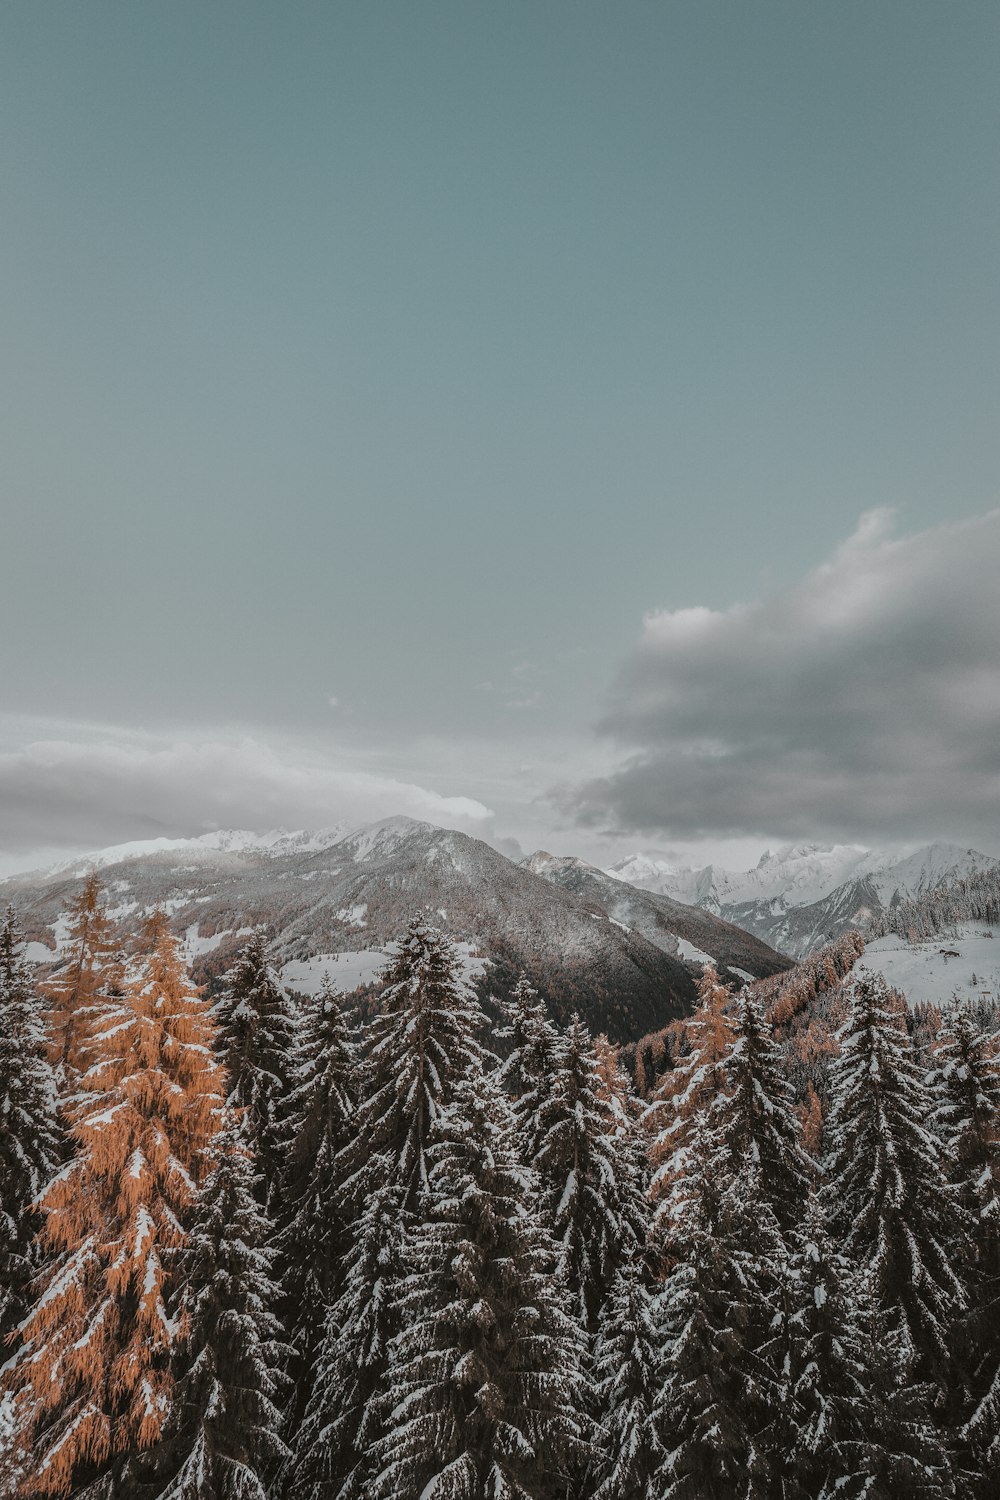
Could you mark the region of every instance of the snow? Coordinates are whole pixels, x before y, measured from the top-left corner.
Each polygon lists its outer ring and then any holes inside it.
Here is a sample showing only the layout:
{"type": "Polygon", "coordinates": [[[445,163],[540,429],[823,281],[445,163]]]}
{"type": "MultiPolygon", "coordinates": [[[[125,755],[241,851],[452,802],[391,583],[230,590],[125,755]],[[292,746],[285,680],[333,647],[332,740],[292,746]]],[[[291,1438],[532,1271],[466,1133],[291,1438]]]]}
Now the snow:
{"type": "Polygon", "coordinates": [[[1000,998],[1000,937],[985,936],[988,930],[982,923],[961,925],[955,937],[939,937],[931,941],[912,944],[897,935],[882,937],[867,945],[859,966],[883,975],[887,983],[904,994],[911,1006],[923,1000],[944,1005],[955,995],[964,1000],[980,997],[984,991],[994,998],[1000,998]]]}
{"type": "Polygon", "coordinates": [[[695,962],[701,964],[715,965],[716,961],[714,957],[683,938],[678,938],[678,957],[687,962],[695,962]]]}
{"type": "MultiPolygon", "coordinates": [[[[312,997],[320,992],[326,974],[340,992],[347,993],[360,986],[372,984],[393,956],[387,949],[375,949],[322,954],[306,959],[289,961],[280,969],[284,986],[312,997]]],[[[477,979],[485,970],[487,961],[469,943],[457,942],[454,947],[461,960],[465,978],[477,979]]]]}
{"type": "Polygon", "coordinates": [[[214,950],[227,938],[233,936],[240,937],[248,935],[253,931],[252,927],[242,927],[238,929],[225,929],[215,934],[200,936],[199,924],[195,923],[187,927],[183,942],[184,955],[188,962],[200,955],[214,950]]]}
{"type": "Polygon", "coordinates": [[[23,954],[26,961],[30,963],[45,964],[53,963],[57,957],[57,952],[40,942],[32,941],[24,945],[23,954]]]}
{"type": "Polygon", "coordinates": [[[336,914],[338,919],[347,925],[363,928],[366,924],[366,916],[368,908],[367,902],[363,902],[339,910],[336,914]]]}

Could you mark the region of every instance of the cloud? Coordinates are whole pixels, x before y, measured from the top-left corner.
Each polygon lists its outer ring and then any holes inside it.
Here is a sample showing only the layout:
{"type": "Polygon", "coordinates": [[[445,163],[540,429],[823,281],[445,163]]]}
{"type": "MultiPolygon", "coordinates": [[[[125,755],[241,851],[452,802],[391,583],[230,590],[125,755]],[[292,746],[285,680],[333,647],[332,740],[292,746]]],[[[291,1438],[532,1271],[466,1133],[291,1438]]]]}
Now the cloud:
{"type": "Polygon", "coordinates": [[[865,514],[852,536],[806,578],[768,599],[719,610],[702,607],[652,612],[615,685],[601,731],[632,753],[612,774],[554,794],[584,825],[680,838],[722,836],[892,838],[951,837],[996,844],[1000,835],[1000,511],[906,536],[897,536],[892,511],[865,514]]]}
{"type": "Polygon", "coordinates": [[[296,747],[283,752],[254,738],[160,741],[138,734],[95,730],[68,737],[36,738],[0,754],[0,848],[10,856],[55,849],[92,849],[134,839],[162,836],[191,836],[214,828],[243,827],[259,831],[277,827],[321,827],[343,820],[360,823],[399,813],[487,837],[492,829],[492,812],[482,803],[469,797],[447,796],[395,777],[337,767],[296,747]]]}

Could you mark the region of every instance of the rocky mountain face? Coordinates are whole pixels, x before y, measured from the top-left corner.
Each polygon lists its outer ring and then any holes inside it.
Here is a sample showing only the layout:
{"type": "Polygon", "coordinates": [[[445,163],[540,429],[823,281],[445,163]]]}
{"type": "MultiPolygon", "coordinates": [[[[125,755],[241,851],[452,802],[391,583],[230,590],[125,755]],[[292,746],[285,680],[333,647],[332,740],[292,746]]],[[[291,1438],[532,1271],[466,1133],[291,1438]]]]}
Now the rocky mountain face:
{"type": "Polygon", "coordinates": [[[474,837],[405,818],[395,818],[347,832],[263,836],[234,832],[111,850],[86,861],[0,882],[0,902],[15,904],[30,940],[29,955],[41,964],[51,964],[65,935],[64,906],[88,870],[98,865],[112,913],[127,926],[156,905],[168,912],[187,949],[197,979],[210,983],[227,967],[247,930],[257,922],[267,925],[290,987],[314,992],[325,971],[346,991],[371,982],[384,961],[385,949],[419,913],[464,945],[470,967],[493,994],[507,991],[523,968],[563,1021],[576,1008],[593,1028],[622,1041],[642,1034],[691,1009],[702,962],[709,956],[737,967],[733,978],[777,972],[788,960],[715,918],[641,893],[616,880],[564,883],[510,860],[474,837]]]}
{"type": "Polygon", "coordinates": [[[905,858],[856,846],[796,846],[765,853],[753,871],[733,872],[709,866],[699,870],[677,869],[656,855],[637,854],[614,865],[608,874],[650,892],[692,902],[796,958],[802,958],[855,926],[864,932],[876,917],[902,901],[950,884],[974,872],[1000,865],[998,860],[974,850],[943,842],[927,845],[905,858]]]}

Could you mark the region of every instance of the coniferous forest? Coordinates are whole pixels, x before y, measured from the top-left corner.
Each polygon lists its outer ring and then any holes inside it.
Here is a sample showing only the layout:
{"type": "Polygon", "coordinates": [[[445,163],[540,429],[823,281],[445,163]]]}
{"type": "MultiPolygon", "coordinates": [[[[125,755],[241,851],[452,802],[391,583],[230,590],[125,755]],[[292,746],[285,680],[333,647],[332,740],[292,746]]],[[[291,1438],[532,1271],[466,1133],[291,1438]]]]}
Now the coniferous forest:
{"type": "Polygon", "coordinates": [[[1000,1061],[992,1011],[914,1007],[856,962],[862,945],[853,935],[789,974],[732,992],[706,966],[692,1016],[624,1051],[574,1018],[560,1028],[526,978],[501,999],[476,991],[452,943],[418,918],[399,940],[373,996],[344,998],[328,983],[309,1001],[285,992],[260,928],[210,995],[193,984],[162,912],[126,932],[111,922],[94,876],[71,906],[62,964],[40,985],[25,960],[16,913],[9,909],[0,934],[0,1317],[4,1340],[0,1496],[100,1500],[778,1500],[988,1500],[1000,1465],[1000,1061]]]}

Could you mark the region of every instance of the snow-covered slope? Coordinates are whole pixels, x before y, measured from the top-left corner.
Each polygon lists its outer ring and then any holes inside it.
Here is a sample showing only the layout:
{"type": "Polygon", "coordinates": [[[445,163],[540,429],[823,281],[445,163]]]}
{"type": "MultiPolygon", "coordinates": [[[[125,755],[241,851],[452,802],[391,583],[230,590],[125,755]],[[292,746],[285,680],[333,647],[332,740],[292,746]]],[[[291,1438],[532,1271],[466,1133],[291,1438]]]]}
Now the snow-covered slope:
{"type": "Polygon", "coordinates": [[[721,969],[723,977],[738,983],[750,978],[762,978],[791,967],[791,961],[757,938],[708,911],[661,894],[642,889],[574,857],[555,856],[539,850],[524,861],[524,866],[552,883],[603,908],[612,919],[684,961],[711,962],[721,969]]]}
{"type": "Polygon", "coordinates": [[[734,872],[711,866],[700,869],[676,868],[660,856],[637,854],[615,864],[607,873],[649,891],[701,906],[755,935],[780,951],[800,958],[855,925],[864,929],[874,916],[901,901],[953,882],[978,870],[1000,864],[999,860],[971,849],[943,842],[927,845],[905,857],[852,845],[823,846],[813,845],[791,846],[764,854],[752,871],[734,872]]]}
{"type": "Polygon", "coordinates": [[[912,943],[895,934],[877,938],[867,945],[859,965],[883,974],[889,985],[903,993],[911,1006],[924,1001],[944,1005],[956,997],[960,1000],[990,999],[1000,1001],[1000,934],[994,937],[990,929],[980,924],[961,924],[954,935],[925,942],[912,943]]]}
{"type": "MultiPolygon", "coordinates": [[[[638,1035],[689,1009],[695,996],[693,967],[657,943],[613,920],[600,904],[559,888],[475,838],[404,817],[343,832],[267,836],[220,834],[143,849],[106,850],[96,861],[115,915],[130,923],[153,905],[166,910],[192,958],[197,976],[207,981],[228,965],[246,927],[259,920],[269,926],[284,964],[290,977],[309,989],[334,954],[342,982],[368,983],[388,944],[400,935],[411,916],[422,914],[489,962],[489,983],[499,989],[508,987],[523,967],[564,1017],[576,1007],[592,1026],[622,1039],[638,1035]]],[[[76,867],[0,881],[0,902],[12,901],[20,912],[35,960],[52,962],[59,937],[65,935],[64,901],[78,890],[85,868],[76,867]]]]}

